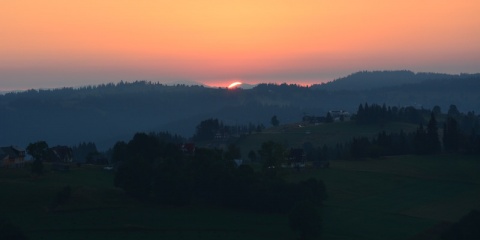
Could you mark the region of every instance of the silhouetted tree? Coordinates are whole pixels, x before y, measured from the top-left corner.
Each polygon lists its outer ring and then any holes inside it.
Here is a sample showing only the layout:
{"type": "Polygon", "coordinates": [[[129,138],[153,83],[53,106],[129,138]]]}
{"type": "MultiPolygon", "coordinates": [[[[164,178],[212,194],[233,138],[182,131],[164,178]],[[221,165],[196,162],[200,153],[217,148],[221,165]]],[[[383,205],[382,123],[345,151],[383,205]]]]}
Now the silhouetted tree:
{"type": "Polygon", "coordinates": [[[262,124],[258,124],[256,128],[256,132],[258,133],[262,132],[263,129],[265,129],[265,126],[262,124]]]}
{"type": "Polygon", "coordinates": [[[44,141],[37,141],[39,142],[31,143],[29,144],[26,149],[27,153],[31,155],[34,159],[39,160],[45,160],[48,155],[48,148],[49,150],[48,144],[44,141]]]}
{"type": "Polygon", "coordinates": [[[399,110],[399,114],[401,119],[406,122],[415,124],[419,124],[424,122],[423,117],[419,110],[418,110],[411,106],[399,110]]]}
{"type": "Polygon", "coordinates": [[[478,135],[474,129],[473,129],[466,139],[465,140],[466,143],[464,147],[465,147],[466,153],[473,154],[480,154],[480,135],[478,135]]]}
{"type": "Polygon", "coordinates": [[[448,117],[446,122],[444,123],[443,136],[443,143],[445,151],[451,153],[457,153],[459,150],[459,146],[461,139],[461,134],[459,131],[457,122],[454,118],[450,117],[448,117]]]}
{"type": "Polygon", "coordinates": [[[276,115],[274,115],[273,117],[272,115],[271,121],[270,121],[272,125],[273,126],[275,127],[279,125],[279,121],[276,115]]]}
{"type": "Polygon", "coordinates": [[[37,174],[39,175],[43,173],[43,161],[45,161],[49,153],[49,151],[48,144],[44,141],[37,141],[39,142],[31,143],[26,147],[26,152],[31,155],[34,159],[34,160],[32,164],[31,171],[33,174],[37,174]]]}
{"type": "Polygon", "coordinates": [[[388,109],[385,103],[382,106],[375,104],[370,105],[370,107],[366,102],[364,108],[361,103],[357,111],[356,122],[362,124],[382,124],[387,122],[393,120],[393,115],[392,110],[389,106],[388,109]]]}
{"type": "Polygon", "coordinates": [[[122,153],[121,160],[117,160],[119,166],[115,174],[115,186],[122,188],[127,194],[137,198],[169,205],[184,205],[193,203],[253,210],[263,212],[284,213],[293,207],[295,202],[307,200],[315,205],[319,206],[326,197],[326,190],[322,181],[311,179],[297,183],[289,183],[275,174],[276,170],[284,159],[285,148],[280,144],[272,142],[263,143],[259,153],[264,163],[265,170],[258,174],[249,166],[243,166],[235,167],[233,161],[227,161],[239,156],[240,150],[232,144],[225,153],[219,149],[197,148],[194,155],[184,155],[176,144],[166,143],[150,135],[138,133],[126,144],[120,142],[115,145],[112,156],[118,156],[122,153]]]}
{"type": "Polygon", "coordinates": [[[161,153],[154,163],[152,171],[152,176],[149,183],[151,184],[151,199],[159,203],[171,205],[176,205],[180,206],[189,204],[192,200],[193,191],[192,190],[194,186],[193,177],[190,173],[188,163],[185,158],[182,158],[180,151],[174,144],[169,143],[164,146],[164,153],[161,153]]]}
{"type": "Polygon", "coordinates": [[[358,108],[356,116],[355,116],[357,124],[358,123],[364,123],[366,122],[365,118],[365,114],[363,104],[360,104],[358,108]]]}
{"type": "Polygon", "coordinates": [[[94,154],[99,154],[99,153],[95,144],[96,143],[90,142],[87,143],[85,142],[78,144],[78,146],[76,146],[72,147],[73,159],[78,162],[86,162],[88,156],[94,154]]]}
{"type": "Polygon", "coordinates": [[[330,112],[328,112],[326,116],[325,122],[328,123],[332,123],[334,120],[330,112]]]}
{"type": "Polygon", "coordinates": [[[435,105],[432,110],[432,111],[436,116],[440,116],[441,114],[441,110],[440,106],[436,105],[435,105]]]}
{"type": "Polygon", "coordinates": [[[456,118],[460,116],[460,113],[456,106],[456,105],[453,104],[449,106],[449,110],[448,110],[447,114],[449,117],[456,118]]]}
{"type": "Polygon", "coordinates": [[[260,157],[263,162],[263,165],[264,169],[275,169],[280,167],[285,158],[285,150],[284,146],[278,143],[271,141],[270,141],[262,143],[261,149],[258,152],[260,157]]]}
{"type": "Polygon", "coordinates": [[[423,127],[423,124],[420,124],[420,125],[417,129],[414,135],[413,141],[413,145],[415,150],[415,153],[420,154],[426,154],[428,153],[428,149],[426,146],[427,139],[427,135],[423,127]]]}
{"type": "Polygon", "coordinates": [[[116,143],[113,148],[112,153],[111,159],[112,163],[119,163],[123,162],[127,160],[128,148],[128,144],[122,141],[120,141],[116,143]]]}
{"type": "Polygon", "coordinates": [[[437,153],[440,151],[441,147],[438,133],[438,129],[437,122],[433,113],[431,113],[431,117],[428,123],[426,134],[427,135],[427,139],[426,145],[428,154],[429,153],[437,153]]]}
{"type": "Polygon", "coordinates": [[[193,138],[197,141],[206,141],[213,140],[216,134],[223,128],[223,124],[217,119],[208,119],[201,122],[200,123],[196,128],[196,132],[193,138]]]}
{"type": "MultiPolygon", "coordinates": [[[[151,181],[153,172],[152,171],[154,167],[154,161],[160,157],[161,146],[156,138],[143,133],[137,133],[129,143],[127,144],[126,149],[116,148],[125,151],[125,156],[122,157],[123,159],[116,172],[114,180],[115,186],[124,189],[126,193],[135,197],[146,199],[149,197],[151,190],[151,181]]],[[[113,152],[113,156],[117,156],[121,154],[113,152]]],[[[116,145],[121,145],[121,143],[116,145]]]]}
{"type": "Polygon", "coordinates": [[[352,157],[356,159],[364,158],[370,156],[371,144],[368,138],[364,137],[356,138],[354,137],[351,143],[350,148],[350,152],[352,157]]]}

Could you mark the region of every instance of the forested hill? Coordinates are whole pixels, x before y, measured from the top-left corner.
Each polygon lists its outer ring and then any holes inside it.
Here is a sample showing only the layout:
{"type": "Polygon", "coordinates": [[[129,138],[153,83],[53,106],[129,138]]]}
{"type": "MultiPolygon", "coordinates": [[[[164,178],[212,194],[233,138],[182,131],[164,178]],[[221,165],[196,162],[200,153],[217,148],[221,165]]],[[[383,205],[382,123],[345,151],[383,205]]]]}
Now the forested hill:
{"type": "Polygon", "coordinates": [[[130,138],[137,131],[167,131],[189,137],[194,133],[195,127],[199,122],[208,118],[219,118],[227,124],[267,124],[273,115],[277,114],[283,122],[295,121],[302,118],[301,108],[313,107],[320,113],[325,113],[321,105],[307,100],[315,97],[309,89],[295,86],[265,86],[250,90],[237,89],[233,90],[181,85],[169,86],[141,81],[132,83],[109,84],[76,89],[68,88],[49,90],[33,90],[16,93],[11,93],[0,96],[0,146],[16,145],[23,146],[33,141],[44,140],[51,144],[73,145],[83,141],[93,141],[101,148],[107,148],[117,141],[130,138]]]}
{"type": "Polygon", "coordinates": [[[209,118],[217,118],[226,124],[233,125],[262,124],[269,127],[271,117],[276,114],[281,124],[301,121],[303,114],[323,116],[330,110],[345,110],[353,113],[361,102],[375,103],[393,106],[422,106],[429,109],[438,104],[445,112],[450,104],[455,104],[461,112],[472,111],[480,112],[480,78],[477,74],[466,78],[445,79],[441,81],[426,81],[416,84],[411,84],[374,90],[350,91],[332,91],[294,85],[261,84],[249,90],[238,89],[210,88],[199,86],[190,86],[182,85],[170,86],[146,82],[123,83],[102,85],[76,89],[68,88],[49,90],[36,90],[0,95],[0,146],[17,145],[24,148],[30,142],[45,140],[51,145],[75,145],[84,141],[94,141],[101,150],[111,147],[116,141],[129,139],[136,131],[167,131],[187,137],[192,136],[198,123],[209,118]]]}
{"type": "Polygon", "coordinates": [[[364,71],[355,73],[324,84],[313,85],[312,88],[328,90],[365,90],[382,88],[387,87],[400,86],[406,84],[411,84],[420,83],[424,81],[435,80],[463,79],[473,77],[476,75],[467,74],[455,75],[439,73],[415,73],[411,71],[403,70],[399,71],[364,71]]]}

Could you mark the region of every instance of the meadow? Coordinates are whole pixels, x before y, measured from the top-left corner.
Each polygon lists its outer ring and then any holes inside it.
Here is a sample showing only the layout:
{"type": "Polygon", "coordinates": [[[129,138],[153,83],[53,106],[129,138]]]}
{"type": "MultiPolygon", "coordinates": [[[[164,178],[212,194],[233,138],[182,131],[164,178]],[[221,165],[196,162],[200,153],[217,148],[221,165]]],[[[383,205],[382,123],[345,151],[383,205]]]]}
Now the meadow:
{"type": "MultiPolygon", "coordinates": [[[[31,239],[237,239],[295,239],[295,234],[289,229],[287,215],[275,214],[263,214],[227,209],[197,206],[181,207],[161,206],[132,199],[124,195],[122,191],[113,187],[113,173],[98,167],[84,166],[76,167],[67,172],[57,172],[49,171],[41,177],[32,177],[27,169],[0,169],[0,216],[18,226],[31,239]],[[72,186],[72,194],[69,201],[52,211],[49,207],[57,192],[66,185],[72,186]]],[[[358,161],[332,161],[329,169],[310,169],[289,172],[285,177],[290,181],[298,181],[312,177],[322,179],[326,185],[329,197],[322,210],[323,222],[322,239],[412,239],[418,234],[440,223],[456,221],[473,209],[480,209],[480,161],[476,157],[444,155],[435,156],[400,156],[358,161]]]]}

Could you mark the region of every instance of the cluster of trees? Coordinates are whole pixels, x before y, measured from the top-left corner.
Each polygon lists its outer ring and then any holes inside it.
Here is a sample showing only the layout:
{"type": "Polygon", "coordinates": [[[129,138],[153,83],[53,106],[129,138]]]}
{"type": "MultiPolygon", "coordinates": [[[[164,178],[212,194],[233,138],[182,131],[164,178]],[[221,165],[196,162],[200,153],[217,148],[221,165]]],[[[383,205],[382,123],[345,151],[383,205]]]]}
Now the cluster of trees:
{"type": "Polygon", "coordinates": [[[422,155],[440,153],[480,154],[480,117],[473,112],[464,113],[460,113],[455,105],[450,105],[447,113],[443,114],[439,106],[435,106],[432,111],[425,109],[416,109],[412,107],[400,108],[374,104],[360,104],[359,110],[353,119],[360,124],[382,124],[391,121],[403,122],[419,124],[417,129],[412,132],[406,132],[402,131],[389,133],[382,131],[372,138],[366,137],[354,137],[350,141],[343,143],[339,143],[334,146],[313,147],[312,143],[305,143],[303,147],[305,151],[307,161],[319,161],[335,159],[355,159],[371,157],[412,154],[417,154],[422,155]]]}
{"type": "Polygon", "coordinates": [[[432,113],[426,129],[425,130],[422,123],[414,134],[413,139],[413,143],[415,150],[416,154],[433,154],[441,152],[441,145],[438,132],[438,124],[436,120],[435,115],[432,113]]]}
{"type": "MultiPolygon", "coordinates": [[[[238,135],[245,134],[250,134],[253,132],[261,132],[266,127],[262,124],[257,124],[257,125],[250,123],[247,125],[238,125],[232,126],[224,124],[223,122],[215,118],[211,118],[202,121],[196,126],[196,130],[192,140],[197,141],[209,141],[214,140],[216,136],[223,138],[235,135],[240,136],[238,135]]],[[[276,120],[277,124],[278,126],[278,120],[276,120]]]]}
{"type": "Polygon", "coordinates": [[[393,121],[397,121],[410,123],[417,124],[422,123],[424,118],[423,116],[431,111],[421,109],[417,109],[411,106],[407,107],[387,107],[384,103],[382,106],[375,104],[368,105],[368,103],[359,105],[356,116],[354,118],[355,121],[360,124],[382,124],[393,121]]]}
{"type": "Polygon", "coordinates": [[[128,194],[138,198],[163,204],[174,205],[203,204],[237,208],[265,212],[289,212],[297,202],[308,201],[318,207],[326,197],[326,191],[323,182],[313,179],[296,183],[288,183],[273,172],[276,168],[268,168],[256,173],[249,165],[241,165],[237,167],[234,162],[228,160],[238,157],[240,150],[234,146],[230,146],[226,151],[215,149],[197,148],[194,155],[184,155],[180,150],[177,144],[160,140],[154,136],[141,133],[137,133],[128,143],[118,142],[113,149],[113,161],[118,162],[118,168],[115,175],[115,186],[122,188],[128,194]]]}
{"type": "Polygon", "coordinates": [[[422,122],[415,132],[406,134],[402,131],[399,133],[392,133],[388,134],[384,131],[378,134],[377,137],[370,140],[366,137],[354,138],[350,144],[350,153],[353,158],[375,157],[389,155],[416,154],[432,154],[439,153],[441,149],[440,139],[439,139],[437,122],[434,114],[432,113],[426,129],[424,128],[422,122]]]}
{"type": "Polygon", "coordinates": [[[447,119],[443,125],[443,134],[442,138],[443,146],[444,151],[448,153],[480,154],[480,120],[474,116],[473,112],[470,112],[465,115],[461,114],[457,116],[453,116],[449,115],[447,119]]]}
{"type": "MultiPolygon", "coordinates": [[[[455,105],[451,105],[446,115],[442,115],[440,107],[436,106],[430,114],[430,118],[425,128],[421,120],[417,131],[407,134],[402,131],[399,133],[390,133],[382,132],[372,139],[366,137],[354,138],[351,142],[346,144],[350,150],[349,155],[354,158],[375,157],[389,155],[412,154],[433,154],[443,152],[449,153],[480,154],[480,119],[472,111],[465,114],[460,113],[455,105]],[[445,117],[443,124],[439,123],[436,116],[445,117]],[[443,133],[440,138],[439,125],[443,126],[442,131],[443,133]]],[[[377,123],[382,122],[386,119],[393,119],[392,116],[398,116],[397,121],[403,119],[401,114],[390,114],[402,112],[393,110],[394,108],[376,105],[369,107],[366,103],[365,106],[360,105],[356,120],[360,123],[377,123]]],[[[422,118],[426,110],[413,110],[407,111],[413,114],[411,116],[417,115],[422,118]]]]}
{"type": "Polygon", "coordinates": [[[277,127],[280,123],[276,115],[272,116],[272,117],[270,122],[272,126],[277,127]]]}
{"type": "Polygon", "coordinates": [[[96,155],[97,156],[101,154],[97,149],[95,143],[91,142],[83,142],[75,146],[72,147],[73,157],[74,158],[76,162],[83,162],[87,163],[92,162],[92,161],[96,155]]]}
{"type": "Polygon", "coordinates": [[[34,174],[41,175],[43,172],[43,161],[45,161],[48,157],[49,153],[49,149],[48,144],[44,141],[39,141],[37,142],[31,143],[27,146],[26,151],[27,153],[33,157],[33,162],[31,168],[31,172],[34,174]]]}

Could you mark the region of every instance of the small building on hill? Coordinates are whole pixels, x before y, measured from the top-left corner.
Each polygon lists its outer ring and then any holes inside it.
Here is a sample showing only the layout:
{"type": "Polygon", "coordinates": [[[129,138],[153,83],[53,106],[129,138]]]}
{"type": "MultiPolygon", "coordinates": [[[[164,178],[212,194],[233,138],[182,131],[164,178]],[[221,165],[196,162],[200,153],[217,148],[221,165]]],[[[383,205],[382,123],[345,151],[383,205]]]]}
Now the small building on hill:
{"type": "Polygon", "coordinates": [[[303,149],[299,148],[293,148],[292,150],[291,148],[288,157],[288,163],[290,167],[295,168],[305,167],[306,163],[306,159],[305,154],[303,149]]]}
{"type": "Polygon", "coordinates": [[[350,113],[346,111],[342,110],[332,110],[328,112],[332,117],[335,122],[341,121],[345,121],[350,120],[350,113]]]}
{"type": "Polygon", "coordinates": [[[17,147],[11,146],[7,147],[0,147],[0,166],[3,167],[7,167],[11,168],[22,167],[25,165],[25,152],[24,150],[17,147]]]}
{"type": "Polygon", "coordinates": [[[51,153],[52,153],[49,160],[52,162],[70,163],[73,162],[73,151],[70,147],[64,146],[56,146],[51,148],[50,149],[51,153]]]}

